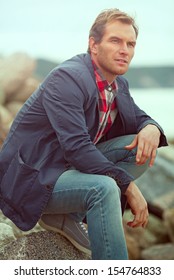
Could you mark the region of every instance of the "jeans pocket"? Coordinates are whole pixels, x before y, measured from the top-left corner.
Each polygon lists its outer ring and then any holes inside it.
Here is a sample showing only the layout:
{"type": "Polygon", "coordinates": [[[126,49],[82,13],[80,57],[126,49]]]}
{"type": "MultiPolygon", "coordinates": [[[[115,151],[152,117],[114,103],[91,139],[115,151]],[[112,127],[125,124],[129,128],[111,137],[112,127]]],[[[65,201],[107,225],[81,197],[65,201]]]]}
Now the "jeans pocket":
{"type": "Polygon", "coordinates": [[[30,191],[31,188],[38,175],[39,172],[40,171],[26,164],[22,159],[18,151],[13,158],[7,170],[7,171],[3,177],[1,184],[1,194],[4,200],[5,201],[15,208],[19,206],[19,207],[25,202],[25,198],[30,191]]]}

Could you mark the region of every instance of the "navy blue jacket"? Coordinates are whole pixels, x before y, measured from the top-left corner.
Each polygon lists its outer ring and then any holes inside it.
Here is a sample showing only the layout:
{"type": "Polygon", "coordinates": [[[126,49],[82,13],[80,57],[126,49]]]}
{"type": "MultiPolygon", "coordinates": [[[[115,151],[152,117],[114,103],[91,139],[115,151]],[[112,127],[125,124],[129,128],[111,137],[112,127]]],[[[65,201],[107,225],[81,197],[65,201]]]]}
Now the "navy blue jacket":
{"type": "MultiPolygon", "coordinates": [[[[84,173],[101,174],[112,176],[117,182],[123,194],[133,177],[124,170],[118,167],[106,158],[96,147],[93,142],[99,123],[98,100],[98,91],[95,80],[93,68],[89,54],[81,54],[66,61],[53,70],[47,77],[40,86],[25,103],[19,112],[14,121],[0,153],[0,207],[4,214],[8,217],[22,230],[30,230],[37,222],[48,201],[56,181],[61,174],[71,166],[72,166],[84,173]]],[[[118,91],[117,98],[118,113],[117,117],[105,140],[121,135],[136,134],[145,126],[150,123],[157,125],[161,131],[161,135],[160,146],[167,145],[166,139],[159,125],[136,106],[130,95],[127,82],[122,76],[117,77],[118,91]]]]}

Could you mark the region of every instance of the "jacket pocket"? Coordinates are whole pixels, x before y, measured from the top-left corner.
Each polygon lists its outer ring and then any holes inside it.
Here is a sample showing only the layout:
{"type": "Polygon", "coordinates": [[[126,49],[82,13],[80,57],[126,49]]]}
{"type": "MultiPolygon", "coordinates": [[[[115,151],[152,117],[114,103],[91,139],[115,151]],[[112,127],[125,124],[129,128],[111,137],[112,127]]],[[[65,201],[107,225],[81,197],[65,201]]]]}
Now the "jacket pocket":
{"type": "Polygon", "coordinates": [[[25,198],[30,191],[32,186],[38,175],[39,172],[40,171],[26,164],[22,159],[18,151],[13,158],[5,174],[2,179],[1,186],[1,195],[6,202],[10,204],[13,208],[21,208],[21,207],[25,202],[25,198]]]}

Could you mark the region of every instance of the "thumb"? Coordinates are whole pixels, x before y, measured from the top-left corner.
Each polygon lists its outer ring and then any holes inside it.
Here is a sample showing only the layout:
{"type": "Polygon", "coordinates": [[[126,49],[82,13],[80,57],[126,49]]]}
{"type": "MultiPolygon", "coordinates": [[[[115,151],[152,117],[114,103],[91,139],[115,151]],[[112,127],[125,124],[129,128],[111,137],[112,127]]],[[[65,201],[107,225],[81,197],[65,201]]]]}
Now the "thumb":
{"type": "Polygon", "coordinates": [[[125,147],[127,150],[131,150],[136,147],[138,143],[138,139],[136,135],[134,139],[129,145],[126,145],[125,147]]]}

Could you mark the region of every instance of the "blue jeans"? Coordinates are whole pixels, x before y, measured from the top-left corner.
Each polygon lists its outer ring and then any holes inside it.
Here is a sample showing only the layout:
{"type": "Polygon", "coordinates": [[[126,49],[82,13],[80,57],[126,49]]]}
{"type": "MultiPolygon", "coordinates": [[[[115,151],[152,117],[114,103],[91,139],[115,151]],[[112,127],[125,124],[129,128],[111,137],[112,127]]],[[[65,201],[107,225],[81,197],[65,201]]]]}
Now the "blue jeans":
{"type": "MultiPolygon", "coordinates": [[[[121,198],[121,192],[114,179],[104,175],[88,174],[82,173],[77,170],[73,169],[65,172],[60,176],[56,183],[52,194],[44,213],[51,214],[65,214],[70,215],[75,221],[82,221],[85,216],[87,221],[92,254],[92,259],[111,260],[121,260],[128,259],[128,255],[122,221],[121,198]]],[[[140,176],[147,168],[147,164],[140,166],[136,165],[135,160],[136,150],[128,151],[123,147],[131,143],[135,136],[136,135],[130,135],[128,136],[123,136],[98,144],[97,147],[107,158],[119,166],[125,169],[129,172],[136,178],[140,176]]]]}

